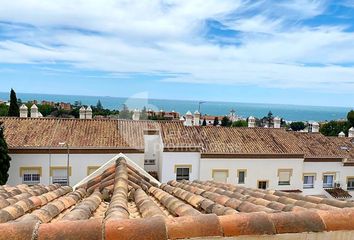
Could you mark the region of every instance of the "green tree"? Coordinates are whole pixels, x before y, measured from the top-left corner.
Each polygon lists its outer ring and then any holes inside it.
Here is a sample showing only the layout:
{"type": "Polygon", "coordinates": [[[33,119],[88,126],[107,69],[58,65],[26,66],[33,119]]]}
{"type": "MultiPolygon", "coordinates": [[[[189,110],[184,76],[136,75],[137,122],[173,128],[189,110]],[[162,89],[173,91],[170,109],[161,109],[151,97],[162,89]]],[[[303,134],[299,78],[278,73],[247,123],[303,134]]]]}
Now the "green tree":
{"type": "Polygon", "coordinates": [[[338,135],[342,130],[344,133],[348,133],[348,128],[349,130],[350,126],[349,122],[343,121],[330,121],[330,122],[322,124],[321,123],[320,130],[320,131],[323,135],[328,136],[338,136],[338,135]]]}
{"type": "Polygon", "coordinates": [[[19,117],[19,108],[17,99],[15,91],[12,89],[11,88],[10,97],[10,105],[8,113],[8,117],[9,116],[19,117]]]}
{"type": "Polygon", "coordinates": [[[273,114],[270,110],[267,115],[266,120],[269,128],[270,126],[271,128],[273,121],[273,117],[274,119],[273,114]]]}
{"type": "Polygon", "coordinates": [[[227,127],[231,126],[232,122],[230,120],[227,116],[224,116],[221,121],[221,126],[226,126],[227,127]]]}
{"type": "Polygon", "coordinates": [[[232,127],[247,127],[248,125],[247,121],[243,120],[238,120],[234,122],[233,122],[231,126],[232,127]]]}
{"type": "Polygon", "coordinates": [[[350,110],[352,111],[349,111],[347,115],[347,119],[350,124],[351,127],[354,127],[354,110],[350,110]]]}
{"type": "Polygon", "coordinates": [[[7,116],[8,115],[8,111],[9,107],[5,104],[0,104],[0,116],[7,116]]]}
{"type": "Polygon", "coordinates": [[[305,125],[304,122],[299,121],[297,122],[293,122],[290,124],[290,128],[294,131],[300,131],[304,129],[305,129],[305,125]]]}
{"type": "Polygon", "coordinates": [[[7,181],[9,176],[8,173],[9,167],[10,169],[10,164],[11,158],[8,153],[8,148],[7,144],[5,140],[4,133],[4,129],[2,123],[0,123],[0,185],[2,185],[6,184],[7,181]]]}
{"type": "Polygon", "coordinates": [[[147,120],[148,119],[147,110],[145,106],[144,106],[141,112],[140,117],[141,120],[147,120]]]}
{"type": "Polygon", "coordinates": [[[38,110],[44,117],[50,115],[54,110],[55,112],[56,108],[52,106],[47,104],[42,104],[44,105],[38,105],[38,110]]]}
{"type": "Polygon", "coordinates": [[[132,115],[127,106],[125,105],[127,104],[123,104],[122,109],[119,113],[119,118],[122,119],[131,119],[132,115]]]}
{"type": "Polygon", "coordinates": [[[215,126],[219,125],[219,121],[218,117],[215,117],[214,119],[213,126],[215,126]]]}
{"type": "Polygon", "coordinates": [[[96,107],[98,110],[102,110],[103,108],[102,104],[100,100],[99,99],[96,105],[96,107]]]}
{"type": "Polygon", "coordinates": [[[206,119],[204,117],[202,124],[202,126],[206,126],[207,124],[206,119]]]}

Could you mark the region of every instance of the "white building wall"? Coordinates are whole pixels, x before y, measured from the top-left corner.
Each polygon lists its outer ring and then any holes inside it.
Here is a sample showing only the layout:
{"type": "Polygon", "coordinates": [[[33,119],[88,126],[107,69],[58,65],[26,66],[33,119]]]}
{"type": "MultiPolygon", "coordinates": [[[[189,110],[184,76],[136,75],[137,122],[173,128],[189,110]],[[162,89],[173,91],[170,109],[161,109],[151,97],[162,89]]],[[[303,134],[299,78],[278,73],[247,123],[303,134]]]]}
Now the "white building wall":
{"type": "Polygon", "coordinates": [[[227,183],[238,184],[237,169],[247,169],[245,182],[242,186],[253,188],[258,188],[257,181],[268,181],[268,189],[286,190],[295,189],[302,189],[302,177],[303,159],[236,159],[206,158],[202,158],[200,162],[200,180],[212,180],[212,174],[213,170],[223,169],[227,169],[229,173],[227,183]],[[278,169],[292,169],[292,175],[290,179],[290,185],[278,185],[278,169]]]}
{"type": "Polygon", "coordinates": [[[149,172],[150,171],[154,171],[158,172],[160,170],[158,169],[159,163],[161,145],[161,141],[160,135],[144,135],[144,139],[145,151],[144,156],[146,160],[155,160],[155,164],[153,165],[145,165],[145,167],[144,169],[149,172]]]}
{"type": "Polygon", "coordinates": [[[161,171],[160,172],[160,182],[164,183],[169,181],[170,180],[174,180],[176,179],[175,166],[178,165],[191,165],[192,169],[190,173],[190,179],[191,181],[200,179],[199,178],[199,171],[200,153],[198,152],[162,152],[162,154],[160,166],[161,171]]]}
{"type": "MultiPolygon", "coordinates": [[[[50,166],[55,167],[67,167],[67,154],[10,154],[11,158],[9,173],[9,178],[7,184],[14,186],[22,183],[22,179],[20,176],[20,167],[42,167],[42,174],[40,183],[47,185],[51,183],[50,172],[50,166]]],[[[70,164],[72,171],[72,175],[69,179],[72,186],[87,176],[87,166],[99,166],[103,164],[108,161],[117,154],[70,154],[70,164]]],[[[131,159],[141,167],[144,168],[144,153],[128,153],[124,154],[131,159]]]]}
{"type": "MultiPolygon", "coordinates": [[[[354,166],[343,166],[343,162],[304,162],[303,173],[316,173],[316,177],[314,187],[313,189],[303,189],[303,193],[307,195],[315,195],[319,194],[324,195],[323,184],[323,174],[327,172],[336,172],[336,178],[334,182],[339,183],[342,188],[345,189],[347,188],[347,177],[354,177],[354,166]]],[[[354,197],[354,191],[348,192],[354,197]]]]}

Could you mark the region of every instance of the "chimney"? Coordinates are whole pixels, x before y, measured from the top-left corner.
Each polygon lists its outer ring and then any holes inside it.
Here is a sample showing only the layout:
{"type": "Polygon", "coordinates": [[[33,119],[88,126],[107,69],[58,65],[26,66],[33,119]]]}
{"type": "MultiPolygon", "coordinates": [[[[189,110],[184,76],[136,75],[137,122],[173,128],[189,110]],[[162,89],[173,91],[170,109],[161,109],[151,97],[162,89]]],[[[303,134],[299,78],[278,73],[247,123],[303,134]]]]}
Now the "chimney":
{"type": "Polygon", "coordinates": [[[348,131],[348,137],[353,138],[354,136],[354,129],[352,126],[348,131]]]}
{"type": "Polygon", "coordinates": [[[345,134],[342,130],[338,135],[338,137],[345,137],[345,134]]]}
{"type": "Polygon", "coordinates": [[[312,128],[311,132],[314,133],[318,133],[319,131],[319,124],[317,122],[313,122],[312,124],[312,128]]]}
{"type": "Polygon", "coordinates": [[[82,106],[79,110],[79,118],[81,119],[85,119],[86,117],[86,110],[84,106],[82,106]]]}
{"type": "Polygon", "coordinates": [[[20,117],[23,118],[27,118],[28,116],[28,109],[26,105],[24,104],[22,104],[20,108],[20,117]]]}
{"type": "Polygon", "coordinates": [[[185,126],[192,126],[192,120],[193,116],[191,112],[189,110],[186,114],[186,119],[184,123],[185,126]]]}
{"type": "Polygon", "coordinates": [[[255,118],[252,116],[251,115],[248,119],[248,127],[250,128],[254,128],[255,126],[255,118]]]}
{"type": "Polygon", "coordinates": [[[194,126],[199,126],[200,124],[200,113],[197,111],[195,111],[194,114],[194,118],[193,122],[194,126]]]}
{"type": "Polygon", "coordinates": [[[274,128],[280,128],[281,123],[281,119],[279,117],[275,117],[273,120],[274,128]]]}
{"type": "Polygon", "coordinates": [[[86,110],[86,119],[92,119],[92,110],[90,106],[88,106],[86,110]]]}
{"type": "Polygon", "coordinates": [[[140,120],[140,111],[138,109],[134,109],[133,113],[132,118],[134,121],[140,120]]]}
{"type": "Polygon", "coordinates": [[[39,116],[38,108],[34,103],[31,108],[31,115],[30,113],[31,118],[38,118],[39,116]]]}

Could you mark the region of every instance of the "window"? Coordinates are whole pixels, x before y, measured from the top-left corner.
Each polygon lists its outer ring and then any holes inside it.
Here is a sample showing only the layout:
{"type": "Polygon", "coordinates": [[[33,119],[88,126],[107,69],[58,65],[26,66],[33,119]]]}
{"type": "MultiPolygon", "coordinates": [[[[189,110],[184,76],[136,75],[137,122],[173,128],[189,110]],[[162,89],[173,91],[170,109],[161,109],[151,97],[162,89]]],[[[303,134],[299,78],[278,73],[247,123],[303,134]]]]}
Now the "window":
{"type": "Polygon", "coordinates": [[[354,177],[349,177],[347,180],[347,190],[354,190],[354,177]]]}
{"type": "Polygon", "coordinates": [[[238,184],[243,184],[245,183],[246,171],[247,170],[238,170],[237,175],[238,173],[238,184]]]}
{"type": "Polygon", "coordinates": [[[33,185],[38,184],[40,183],[41,169],[41,167],[21,167],[20,170],[20,177],[22,177],[22,183],[29,185],[33,185]]]}
{"type": "Polygon", "coordinates": [[[155,159],[145,159],[144,161],[144,165],[155,165],[155,159]]]}
{"type": "Polygon", "coordinates": [[[87,169],[87,176],[91,174],[99,168],[101,166],[88,166],[87,169]]]}
{"type": "Polygon", "coordinates": [[[304,174],[303,181],[303,188],[306,189],[314,188],[315,176],[315,174],[304,174]]]}
{"type": "Polygon", "coordinates": [[[258,181],[258,189],[265,189],[263,190],[267,189],[268,185],[268,181],[258,181]]]}
{"type": "Polygon", "coordinates": [[[333,188],[334,184],[334,179],[335,175],[333,174],[324,174],[323,177],[323,188],[333,188]]]}
{"type": "MultiPolygon", "coordinates": [[[[50,172],[51,177],[52,175],[52,183],[55,184],[59,184],[63,186],[68,185],[67,167],[51,167],[50,172]]],[[[69,176],[71,176],[71,167],[69,167],[69,176]]]]}
{"type": "Polygon", "coordinates": [[[226,169],[222,169],[218,170],[213,170],[212,173],[213,180],[217,182],[225,183],[227,182],[228,174],[228,170],[226,169]]]}
{"type": "Polygon", "coordinates": [[[189,168],[185,167],[177,167],[176,172],[176,180],[178,181],[185,180],[189,180],[189,168]]]}
{"type": "Polygon", "coordinates": [[[292,169],[279,169],[278,172],[278,185],[290,185],[290,180],[292,173],[292,169]]]}

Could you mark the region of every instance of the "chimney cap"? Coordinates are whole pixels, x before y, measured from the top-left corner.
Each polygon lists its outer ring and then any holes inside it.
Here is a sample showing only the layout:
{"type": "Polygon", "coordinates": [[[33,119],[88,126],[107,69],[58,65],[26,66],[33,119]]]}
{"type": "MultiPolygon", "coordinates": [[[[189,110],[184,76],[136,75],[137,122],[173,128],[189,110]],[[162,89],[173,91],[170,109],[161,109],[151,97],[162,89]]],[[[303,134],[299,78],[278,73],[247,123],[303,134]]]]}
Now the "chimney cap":
{"type": "Polygon", "coordinates": [[[189,111],[187,111],[186,115],[191,115],[193,114],[189,111]]]}
{"type": "Polygon", "coordinates": [[[342,130],[338,135],[338,137],[345,137],[345,134],[342,130]]]}
{"type": "Polygon", "coordinates": [[[354,131],[354,127],[352,127],[348,130],[350,131],[354,131]]]}
{"type": "Polygon", "coordinates": [[[28,110],[27,109],[29,108],[24,104],[23,103],[20,107],[20,109],[28,110]]]}
{"type": "Polygon", "coordinates": [[[37,109],[39,108],[35,105],[37,104],[33,104],[31,107],[31,109],[37,109]]]}
{"type": "Polygon", "coordinates": [[[319,123],[315,122],[314,123],[313,121],[312,126],[319,126],[319,123]]]}
{"type": "Polygon", "coordinates": [[[78,110],[82,111],[85,111],[87,109],[83,106],[80,106],[82,107],[78,110]]]}
{"type": "Polygon", "coordinates": [[[134,112],[140,112],[140,110],[136,108],[135,107],[134,112]]]}
{"type": "Polygon", "coordinates": [[[200,114],[198,110],[197,109],[194,113],[196,116],[196,114],[200,114]]]}
{"type": "Polygon", "coordinates": [[[86,109],[86,111],[92,111],[91,107],[89,105],[86,109]]]}
{"type": "Polygon", "coordinates": [[[275,119],[273,120],[279,120],[277,121],[281,120],[281,118],[277,116],[273,118],[275,119]]]}
{"type": "Polygon", "coordinates": [[[255,117],[251,116],[250,115],[248,119],[256,120],[255,119],[255,117]]]}

